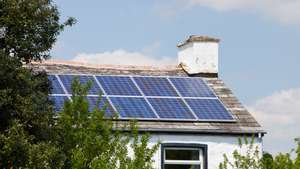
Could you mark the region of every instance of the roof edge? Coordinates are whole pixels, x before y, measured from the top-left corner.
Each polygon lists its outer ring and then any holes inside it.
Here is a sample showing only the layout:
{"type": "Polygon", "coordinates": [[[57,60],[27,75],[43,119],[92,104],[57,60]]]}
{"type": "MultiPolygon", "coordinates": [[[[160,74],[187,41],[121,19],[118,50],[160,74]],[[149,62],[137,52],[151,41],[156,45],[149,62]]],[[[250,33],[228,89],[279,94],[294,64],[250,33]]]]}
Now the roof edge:
{"type": "MultiPolygon", "coordinates": [[[[177,129],[179,128],[173,129],[151,129],[139,128],[138,131],[141,132],[159,133],[174,133],[191,134],[207,134],[216,135],[220,134],[229,135],[245,135],[262,134],[267,134],[267,132],[263,130],[259,129],[260,130],[251,130],[247,131],[243,130],[244,131],[225,130],[200,130],[182,129],[177,129]]],[[[124,131],[130,131],[125,129],[124,129],[124,131]]]]}
{"type": "Polygon", "coordinates": [[[126,70],[168,70],[179,70],[183,69],[179,66],[177,65],[173,65],[155,66],[147,66],[125,65],[121,65],[103,64],[95,64],[79,62],[74,61],[60,60],[45,60],[41,62],[33,62],[30,64],[35,65],[41,65],[39,66],[48,65],[62,65],[78,67],[82,67],[98,69],[103,68],[107,69],[126,70]]]}

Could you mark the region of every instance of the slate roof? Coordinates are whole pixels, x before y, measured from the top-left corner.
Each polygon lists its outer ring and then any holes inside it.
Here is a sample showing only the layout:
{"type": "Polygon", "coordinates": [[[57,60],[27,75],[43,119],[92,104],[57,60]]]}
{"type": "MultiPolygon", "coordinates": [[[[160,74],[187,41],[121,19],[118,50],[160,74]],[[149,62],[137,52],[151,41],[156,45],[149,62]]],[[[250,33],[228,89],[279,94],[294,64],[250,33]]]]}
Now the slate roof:
{"type": "MultiPolygon", "coordinates": [[[[231,111],[236,121],[234,122],[193,122],[159,121],[138,121],[139,131],[158,132],[164,132],[169,133],[173,132],[188,133],[225,134],[252,134],[265,133],[265,132],[260,125],[242,104],[237,99],[229,88],[225,85],[223,81],[217,77],[208,77],[204,75],[199,75],[206,81],[209,86],[213,89],[217,96],[223,103],[229,111],[231,111]]],[[[52,74],[84,74],[107,75],[134,75],[157,76],[188,76],[182,68],[174,66],[170,66],[162,68],[131,66],[98,65],[87,65],[69,62],[48,62],[41,63],[35,63],[29,66],[36,70],[44,70],[52,74]]],[[[127,123],[122,121],[119,123],[127,123]]]]}

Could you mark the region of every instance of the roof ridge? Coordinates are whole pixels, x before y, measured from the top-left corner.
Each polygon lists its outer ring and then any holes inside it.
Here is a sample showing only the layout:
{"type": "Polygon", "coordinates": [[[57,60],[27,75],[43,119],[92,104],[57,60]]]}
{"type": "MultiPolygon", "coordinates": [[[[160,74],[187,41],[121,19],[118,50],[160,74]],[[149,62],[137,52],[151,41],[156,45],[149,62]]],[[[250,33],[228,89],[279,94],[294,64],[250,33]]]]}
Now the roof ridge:
{"type": "Polygon", "coordinates": [[[131,71],[132,69],[139,70],[176,70],[180,69],[181,71],[181,67],[177,65],[173,65],[157,66],[146,66],[128,65],[122,65],[104,64],[96,64],[79,62],[66,60],[51,59],[49,60],[44,60],[41,62],[32,62],[33,65],[64,65],[82,67],[99,69],[100,68],[104,68],[109,69],[109,68],[113,69],[126,70],[130,69],[131,71]]]}

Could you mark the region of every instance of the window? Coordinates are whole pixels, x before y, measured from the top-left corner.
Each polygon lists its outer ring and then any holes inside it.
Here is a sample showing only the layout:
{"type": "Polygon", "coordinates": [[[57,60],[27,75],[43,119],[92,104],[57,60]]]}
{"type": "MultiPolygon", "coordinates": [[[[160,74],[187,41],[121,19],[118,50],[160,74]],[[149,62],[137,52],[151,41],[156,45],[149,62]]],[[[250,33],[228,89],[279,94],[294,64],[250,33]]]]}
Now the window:
{"type": "Polygon", "coordinates": [[[162,169],[206,169],[207,167],[207,147],[206,145],[194,144],[173,144],[167,143],[169,144],[162,144],[161,150],[162,152],[162,169]]]}

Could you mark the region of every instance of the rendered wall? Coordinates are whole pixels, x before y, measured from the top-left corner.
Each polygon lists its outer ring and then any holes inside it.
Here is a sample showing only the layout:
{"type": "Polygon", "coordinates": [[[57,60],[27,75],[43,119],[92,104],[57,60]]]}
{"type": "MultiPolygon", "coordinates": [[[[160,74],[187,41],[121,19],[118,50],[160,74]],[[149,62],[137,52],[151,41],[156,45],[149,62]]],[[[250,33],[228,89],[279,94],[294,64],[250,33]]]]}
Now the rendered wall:
{"type": "MultiPolygon", "coordinates": [[[[192,135],[186,134],[153,134],[149,145],[153,145],[159,141],[162,143],[179,143],[202,144],[206,144],[208,147],[207,152],[208,150],[208,169],[218,169],[219,163],[223,161],[223,154],[227,154],[230,160],[232,157],[232,152],[237,149],[239,149],[238,142],[238,140],[239,136],[231,136],[221,135],[221,136],[193,134],[192,135]]],[[[152,159],[156,160],[154,164],[156,169],[161,169],[161,150],[158,150],[152,159]]],[[[262,139],[260,138],[255,138],[255,148],[257,145],[259,149],[262,153],[262,139]]],[[[245,149],[240,152],[245,152],[245,149]]]]}
{"type": "Polygon", "coordinates": [[[187,44],[178,48],[178,64],[181,64],[186,71],[190,74],[205,73],[218,73],[218,52],[219,44],[216,42],[191,42],[187,44]]]}

